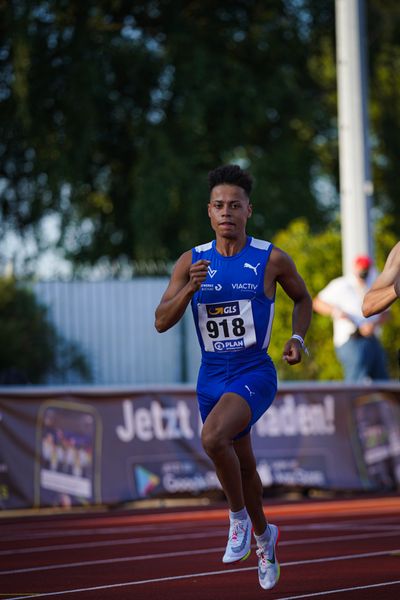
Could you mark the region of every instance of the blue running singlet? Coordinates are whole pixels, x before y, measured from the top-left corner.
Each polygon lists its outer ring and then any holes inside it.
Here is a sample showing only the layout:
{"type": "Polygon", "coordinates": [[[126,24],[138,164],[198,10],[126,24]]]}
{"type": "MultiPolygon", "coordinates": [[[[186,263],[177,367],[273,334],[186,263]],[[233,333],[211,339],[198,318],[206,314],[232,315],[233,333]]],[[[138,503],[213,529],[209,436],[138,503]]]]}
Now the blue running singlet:
{"type": "Polygon", "coordinates": [[[211,261],[206,280],[192,298],[192,309],[203,360],[214,362],[235,357],[239,359],[245,356],[265,354],[269,344],[274,312],[274,300],[266,297],[264,291],[264,273],[273,245],[269,242],[248,237],[246,245],[240,253],[229,257],[222,256],[215,247],[215,241],[194,248],[192,252],[192,263],[205,259],[211,261]]]}
{"type": "Polygon", "coordinates": [[[238,254],[228,257],[222,256],[217,250],[215,241],[195,247],[192,251],[192,263],[204,258],[210,261],[207,278],[193,296],[191,304],[196,329],[202,353],[202,359],[197,386],[200,412],[204,423],[207,416],[223,393],[234,392],[242,396],[249,404],[252,414],[251,422],[242,435],[248,432],[255,421],[265,412],[272,402],[276,392],[276,373],[275,368],[267,352],[271,334],[274,311],[274,299],[267,298],[264,292],[264,273],[273,247],[270,242],[248,237],[246,245],[238,254]]]}

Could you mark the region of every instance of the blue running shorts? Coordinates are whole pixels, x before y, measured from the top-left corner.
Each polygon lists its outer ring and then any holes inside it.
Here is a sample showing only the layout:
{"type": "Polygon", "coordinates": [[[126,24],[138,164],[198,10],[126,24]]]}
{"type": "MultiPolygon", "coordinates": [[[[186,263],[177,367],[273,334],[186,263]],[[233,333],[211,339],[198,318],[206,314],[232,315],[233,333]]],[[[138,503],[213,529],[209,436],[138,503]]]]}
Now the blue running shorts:
{"type": "Polygon", "coordinates": [[[261,362],[226,360],[215,363],[202,362],[199,372],[197,387],[197,395],[201,417],[204,424],[208,415],[224,393],[231,392],[238,394],[248,403],[251,410],[251,419],[246,429],[239,433],[235,439],[242,437],[248,433],[253,425],[266,411],[270,406],[275,398],[277,387],[277,378],[275,366],[266,352],[261,362]]]}

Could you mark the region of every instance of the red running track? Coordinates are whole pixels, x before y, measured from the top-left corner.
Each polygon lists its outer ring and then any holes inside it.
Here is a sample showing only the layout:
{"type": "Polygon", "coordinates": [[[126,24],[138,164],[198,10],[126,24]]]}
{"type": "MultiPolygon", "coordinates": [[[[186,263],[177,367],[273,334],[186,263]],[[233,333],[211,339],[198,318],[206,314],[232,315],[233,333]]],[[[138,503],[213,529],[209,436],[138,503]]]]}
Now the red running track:
{"type": "Polygon", "coordinates": [[[113,513],[75,514],[0,519],[0,599],[17,600],[31,598],[48,598],[90,600],[244,600],[266,597],[276,600],[287,600],[309,598],[328,598],[346,600],[398,600],[400,596],[400,499],[396,497],[274,504],[266,511],[270,521],[279,525],[281,536],[277,554],[281,565],[281,578],[274,590],[264,591],[258,585],[255,551],[246,562],[224,565],[221,561],[227,534],[227,510],[216,509],[145,513],[122,511],[113,513]]]}

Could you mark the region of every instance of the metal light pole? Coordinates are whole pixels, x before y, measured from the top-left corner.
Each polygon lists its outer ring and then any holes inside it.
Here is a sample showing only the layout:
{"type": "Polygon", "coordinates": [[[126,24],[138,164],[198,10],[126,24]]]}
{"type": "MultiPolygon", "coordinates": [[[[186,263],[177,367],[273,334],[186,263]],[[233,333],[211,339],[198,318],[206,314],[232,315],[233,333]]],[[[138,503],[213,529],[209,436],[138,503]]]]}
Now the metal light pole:
{"type": "Polygon", "coordinates": [[[370,222],[370,211],[372,191],[368,137],[369,129],[367,107],[367,78],[365,37],[366,33],[364,0],[336,0],[336,36],[339,138],[340,190],[341,206],[342,248],[343,274],[351,272],[354,257],[358,254],[367,254],[373,257],[373,246],[370,222]]]}

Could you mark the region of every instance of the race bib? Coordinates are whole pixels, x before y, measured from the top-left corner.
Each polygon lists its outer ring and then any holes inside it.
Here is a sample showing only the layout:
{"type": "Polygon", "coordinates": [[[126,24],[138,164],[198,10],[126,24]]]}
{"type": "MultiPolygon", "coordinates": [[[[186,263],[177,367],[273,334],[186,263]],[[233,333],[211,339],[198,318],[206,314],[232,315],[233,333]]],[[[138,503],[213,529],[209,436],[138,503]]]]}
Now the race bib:
{"type": "Polygon", "coordinates": [[[198,304],[198,317],[199,327],[204,345],[205,350],[209,352],[218,352],[239,351],[249,347],[256,343],[256,337],[252,309],[250,300],[239,300],[212,304],[198,304]]]}

